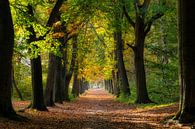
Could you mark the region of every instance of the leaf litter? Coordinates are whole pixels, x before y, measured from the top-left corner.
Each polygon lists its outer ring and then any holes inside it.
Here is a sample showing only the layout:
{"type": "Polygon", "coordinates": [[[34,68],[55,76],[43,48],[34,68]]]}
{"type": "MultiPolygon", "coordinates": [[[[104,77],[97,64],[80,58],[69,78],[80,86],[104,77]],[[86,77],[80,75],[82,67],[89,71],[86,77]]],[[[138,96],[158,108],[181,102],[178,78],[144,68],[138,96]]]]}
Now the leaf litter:
{"type": "MultiPolygon", "coordinates": [[[[83,95],[78,98],[72,102],[65,102],[62,104],[57,104],[53,107],[48,107],[49,112],[43,112],[30,109],[25,110],[25,112],[18,112],[18,114],[27,117],[29,120],[26,122],[21,122],[13,121],[1,118],[0,119],[0,129],[170,129],[190,129],[190,126],[186,126],[180,125],[176,123],[170,123],[168,124],[164,122],[166,118],[172,116],[177,112],[178,108],[178,104],[173,104],[168,106],[151,108],[142,108],[135,105],[130,105],[122,103],[116,101],[114,96],[101,89],[90,89],[83,95]]],[[[28,101],[14,101],[13,104],[16,110],[27,107],[30,102],[28,101]]]]}

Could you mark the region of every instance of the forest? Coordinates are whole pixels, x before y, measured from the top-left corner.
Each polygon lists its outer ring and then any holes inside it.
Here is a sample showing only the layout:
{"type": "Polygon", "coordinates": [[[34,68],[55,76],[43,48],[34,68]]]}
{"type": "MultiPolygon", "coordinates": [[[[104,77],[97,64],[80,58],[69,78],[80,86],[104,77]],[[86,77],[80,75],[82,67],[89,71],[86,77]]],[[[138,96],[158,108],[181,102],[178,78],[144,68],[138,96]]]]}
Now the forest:
{"type": "Polygon", "coordinates": [[[107,129],[120,129],[185,128],[195,128],[195,47],[195,21],[195,1],[191,0],[186,1],[184,0],[0,0],[0,89],[0,128],[5,129],[107,129]]]}

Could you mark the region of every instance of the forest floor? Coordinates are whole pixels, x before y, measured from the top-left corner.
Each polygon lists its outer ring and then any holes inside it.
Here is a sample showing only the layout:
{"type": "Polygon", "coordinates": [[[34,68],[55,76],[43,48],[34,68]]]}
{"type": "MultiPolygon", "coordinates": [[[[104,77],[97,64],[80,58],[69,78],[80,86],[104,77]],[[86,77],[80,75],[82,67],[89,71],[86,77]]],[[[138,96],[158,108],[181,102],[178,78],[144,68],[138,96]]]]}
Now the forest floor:
{"type": "MultiPolygon", "coordinates": [[[[72,102],[66,102],[62,104],[58,104],[54,107],[49,107],[49,112],[42,112],[30,109],[29,109],[22,113],[17,113],[30,119],[26,122],[21,122],[11,121],[6,119],[0,118],[0,129],[165,129],[169,128],[174,129],[189,129],[189,126],[182,126],[175,123],[170,123],[168,124],[164,122],[167,118],[175,114],[178,109],[178,105],[176,104],[171,105],[167,106],[159,107],[144,108],[136,105],[131,105],[125,104],[115,101],[114,96],[101,89],[89,89],[85,94],[81,96],[77,99],[72,102]]],[[[14,108],[17,110],[28,106],[29,102],[27,101],[20,101],[18,102],[13,102],[14,108]]]]}

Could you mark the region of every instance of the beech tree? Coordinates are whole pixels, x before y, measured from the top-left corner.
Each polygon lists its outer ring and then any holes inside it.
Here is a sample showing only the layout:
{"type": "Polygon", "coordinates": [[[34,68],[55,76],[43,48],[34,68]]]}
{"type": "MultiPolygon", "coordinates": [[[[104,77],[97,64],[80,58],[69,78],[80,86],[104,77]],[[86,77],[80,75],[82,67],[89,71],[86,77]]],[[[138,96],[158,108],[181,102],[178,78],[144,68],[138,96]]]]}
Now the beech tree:
{"type": "Polygon", "coordinates": [[[72,47],[73,45],[72,50],[73,48],[72,53],[72,61],[74,62],[73,71],[74,76],[73,81],[72,93],[75,97],[79,96],[79,86],[78,71],[79,73],[78,69],[79,71],[79,66],[77,58],[79,57],[77,57],[78,53],[78,38],[77,37],[79,36],[74,36],[73,39],[73,43],[72,47]]]}
{"type": "MultiPolygon", "coordinates": [[[[47,106],[53,106],[54,104],[54,100],[53,96],[55,95],[54,88],[55,79],[54,77],[55,75],[56,61],[55,55],[53,53],[49,53],[49,60],[48,69],[47,82],[45,92],[45,102],[47,106]]],[[[54,8],[53,8],[49,18],[47,24],[48,27],[52,27],[52,25],[56,22],[58,22],[55,20],[59,20],[57,18],[58,15],[59,17],[59,9],[60,9],[62,5],[65,0],[57,0],[57,2],[55,4],[54,8]]]]}
{"type": "Polygon", "coordinates": [[[118,68],[119,80],[120,90],[122,95],[124,95],[124,97],[128,98],[130,95],[130,91],[129,84],[127,76],[125,67],[123,59],[123,49],[124,43],[122,37],[122,33],[121,28],[118,28],[114,34],[115,41],[116,43],[117,59],[118,68]]]}
{"type": "MultiPolygon", "coordinates": [[[[32,102],[31,108],[43,111],[47,110],[47,109],[44,102],[43,90],[42,75],[41,57],[40,55],[39,55],[37,55],[37,57],[31,59],[31,68],[32,84],[32,102]]],[[[30,32],[29,39],[26,41],[30,44],[37,40],[35,31],[32,25],[31,25],[26,29],[30,32]]],[[[31,18],[34,17],[34,11],[32,6],[30,5],[29,4],[27,8],[28,10],[28,14],[31,18]]],[[[36,48],[38,47],[36,45],[32,45],[36,48]]]]}
{"type": "Polygon", "coordinates": [[[144,47],[145,39],[147,35],[150,30],[153,23],[155,21],[164,15],[162,12],[159,12],[152,16],[151,17],[150,19],[146,19],[147,11],[148,13],[149,6],[151,2],[150,0],[145,0],[143,1],[139,0],[135,0],[133,4],[134,4],[135,16],[135,20],[132,19],[128,12],[127,7],[128,4],[124,2],[122,3],[124,14],[125,15],[127,20],[132,27],[134,28],[135,34],[135,41],[134,45],[130,44],[127,44],[129,47],[133,49],[134,55],[134,61],[136,77],[137,96],[136,104],[137,103],[148,103],[152,102],[149,97],[146,85],[146,76],[144,62],[144,47]]]}
{"type": "Polygon", "coordinates": [[[11,117],[16,115],[16,114],[12,106],[11,97],[12,78],[11,73],[12,75],[12,60],[14,41],[14,32],[12,19],[10,10],[9,1],[7,0],[1,0],[0,3],[0,89],[1,87],[0,94],[0,116],[7,117],[11,117]]]}
{"type": "Polygon", "coordinates": [[[179,122],[183,123],[187,123],[194,122],[195,120],[195,100],[194,102],[195,94],[195,50],[195,42],[194,44],[195,38],[195,31],[194,26],[195,28],[195,21],[194,23],[195,18],[192,16],[195,16],[195,11],[194,7],[195,5],[195,1],[191,0],[185,1],[187,0],[179,0],[178,9],[179,15],[178,19],[179,23],[179,48],[180,68],[180,97],[181,95],[180,102],[180,107],[178,112],[175,118],[179,120],[179,122]]]}

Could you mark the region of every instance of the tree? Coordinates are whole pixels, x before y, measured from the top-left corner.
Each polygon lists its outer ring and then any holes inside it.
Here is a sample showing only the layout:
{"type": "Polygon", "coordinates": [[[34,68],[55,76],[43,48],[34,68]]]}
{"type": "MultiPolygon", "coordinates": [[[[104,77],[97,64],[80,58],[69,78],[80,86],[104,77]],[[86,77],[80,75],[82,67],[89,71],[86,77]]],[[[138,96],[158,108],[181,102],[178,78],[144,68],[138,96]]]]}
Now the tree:
{"type": "Polygon", "coordinates": [[[78,48],[77,44],[78,46],[78,38],[77,37],[79,36],[74,36],[73,39],[73,45],[72,50],[73,48],[72,52],[73,50],[72,55],[72,62],[74,59],[75,64],[74,62],[73,71],[74,75],[73,82],[72,93],[75,97],[79,96],[79,83],[78,74],[79,70],[78,72],[79,69],[77,57],[78,53],[77,54],[78,48]]]}
{"type": "Polygon", "coordinates": [[[124,48],[123,31],[123,13],[121,8],[120,7],[120,1],[119,3],[115,2],[113,8],[112,13],[110,13],[112,17],[110,22],[113,22],[113,36],[115,47],[114,54],[115,66],[118,72],[112,71],[112,77],[117,80],[112,81],[114,82],[114,92],[118,97],[119,93],[118,89],[120,89],[120,95],[122,95],[127,98],[131,96],[130,95],[131,93],[129,84],[128,79],[124,62],[124,57],[123,52],[124,48]],[[118,85],[120,86],[117,86],[118,85]]]}
{"type": "Polygon", "coordinates": [[[125,67],[123,59],[123,46],[122,31],[119,29],[118,28],[114,34],[114,36],[116,44],[117,58],[118,70],[120,86],[121,94],[125,95],[123,96],[126,97],[128,98],[130,95],[130,90],[127,76],[125,67]]]}
{"type": "Polygon", "coordinates": [[[0,116],[7,117],[11,117],[15,115],[17,115],[16,114],[12,106],[11,97],[12,78],[11,73],[12,75],[12,60],[14,41],[14,32],[12,19],[10,10],[9,1],[7,0],[2,0],[4,1],[0,1],[0,89],[1,87],[0,94],[0,116]]]}
{"type": "Polygon", "coordinates": [[[134,28],[135,34],[135,41],[134,46],[130,44],[127,44],[129,47],[133,49],[134,53],[134,61],[136,77],[137,96],[136,104],[137,103],[148,103],[152,102],[149,98],[146,85],[146,78],[144,62],[144,47],[145,39],[152,26],[153,22],[163,16],[163,13],[161,12],[157,13],[154,15],[148,20],[146,19],[146,15],[148,11],[148,8],[150,4],[150,0],[144,0],[143,2],[140,0],[136,0],[134,1],[135,15],[135,20],[134,22],[128,13],[128,12],[126,8],[126,3],[122,3],[123,5],[123,10],[129,24],[134,28]]]}
{"type": "Polygon", "coordinates": [[[195,1],[191,0],[187,1],[183,0],[179,0],[178,8],[179,16],[178,18],[179,22],[179,48],[180,68],[180,97],[181,95],[180,102],[180,106],[178,114],[176,115],[176,119],[178,119],[181,123],[185,123],[194,122],[195,120],[195,100],[194,102],[195,94],[195,50],[195,43],[194,45],[195,37],[195,31],[194,26],[195,28],[195,21],[194,23],[195,18],[193,17],[195,14],[194,5],[195,7],[195,1]]]}
{"type": "MultiPolygon", "coordinates": [[[[47,109],[44,102],[43,90],[42,75],[41,57],[40,55],[39,55],[36,56],[38,57],[33,58],[30,60],[31,64],[31,68],[32,84],[32,91],[33,95],[32,93],[33,98],[32,99],[32,103],[31,108],[36,109],[42,111],[46,111],[47,109]]],[[[35,31],[32,25],[31,25],[26,29],[30,32],[29,39],[26,41],[30,44],[31,44],[35,41],[37,40],[35,31]]],[[[29,16],[34,16],[33,7],[30,5],[28,5],[28,12],[29,16]]],[[[32,45],[36,48],[38,47],[36,45],[32,45]]]]}
{"type": "Polygon", "coordinates": [[[72,93],[74,97],[78,97],[79,95],[80,89],[79,85],[81,85],[79,83],[80,81],[78,77],[78,61],[76,61],[75,68],[74,67],[74,71],[73,75],[74,73],[73,84],[72,89],[72,93]]]}
{"type": "MultiPolygon", "coordinates": [[[[54,105],[54,101],[53,97],[55,92],[52,90],[54,90],[54,86],[55,78],[54,80],[55,72],[55,67],[56,69],[55,63],[56,59],[55,61],[55,55],[53,53],[49,53],[49,64],[48,68],[47,81],[45,92],[45,102],[47,106],[52,106],[54,105]]],[[[59,9],[60,9],[62,5],[65,0],[57,0],[57,1],[53,9],[47,22],[47,26],[49,27],[53,27],[52,26],[56,21],[57,16],[59,16],[59,9]]]]}
{"type": "MultiPolygon", "coordinates": [[[[65,100],[68,101],[70,100],[68,94],[69,87],[71,79],[73,75],[76,65],[77,51],[77,38],[74,37],[73,39],[72,48],[72,55],[70,65],[68,70],[68,61],[64,61],[66,62],[65,66],[66,64],[66,72],[65,76],[66,74],[65,79],[66,77],[65,82],[65,91],[66,95],[65,100]]],[[[66,50],[66,55],[69,53],[67,53],[68,51],[66,50]]],[[[66,46],[66,49],[67,49],[68,46],[66,46]]],[[[77,76],[76,73],[75,76],[77,76]]],[[[77,80],[76,77],[75,79],[77,80]]]]}
{"type": "Polygon", "coordinates": [[[22,94],[17,85],[15,80],[14,73],[13,64],[12,66],[12,76],[11,74],[12,78],[12,85],[15,89],[20,99],[20,100],[24,100],[22,94]]]}

